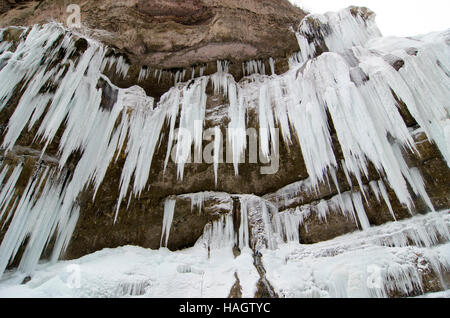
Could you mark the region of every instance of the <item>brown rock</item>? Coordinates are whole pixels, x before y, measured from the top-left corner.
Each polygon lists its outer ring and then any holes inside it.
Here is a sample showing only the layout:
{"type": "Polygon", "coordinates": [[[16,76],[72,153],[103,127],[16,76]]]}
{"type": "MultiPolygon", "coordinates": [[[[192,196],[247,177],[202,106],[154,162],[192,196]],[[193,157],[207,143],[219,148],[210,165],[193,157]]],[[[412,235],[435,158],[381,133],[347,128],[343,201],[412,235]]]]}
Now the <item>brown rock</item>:
{"type": "Polygon", "coordinates": [[[65,24],[69,15],[66,11],[69,4],[79,4],[81,8],[81,23],[93,30],[103,30],[94,35],[101,41],[114,47],[127,54],[133,64],[169,69],[183,67],[225,59],[238,62],[259,58],[285,57],[286,53],[299,50],[294,33],[290,32],[289,28],[300,22],[305,13],[285,0],[248,1],[230,0],[221,1],[213,0],[156,0],[151,2],[142,0],[120,1],[103,0],[91,1],[77,1],[49,0],[44,2],[28,1],[20,9],[15,5],[8,5],[2,2],[2,12],[8,11],[1,19],[0,26],[19,25],[28,25],[47,22],[50,18],[65,24]]]}
{"type": "Polygon", "coordinates": [[[240,283],[239,277],[238,277],[237,273],[235,273],[235,277],[236,281],[232,288],[228,297],[229,298],[242,298],[242,287],[240,283]]]}

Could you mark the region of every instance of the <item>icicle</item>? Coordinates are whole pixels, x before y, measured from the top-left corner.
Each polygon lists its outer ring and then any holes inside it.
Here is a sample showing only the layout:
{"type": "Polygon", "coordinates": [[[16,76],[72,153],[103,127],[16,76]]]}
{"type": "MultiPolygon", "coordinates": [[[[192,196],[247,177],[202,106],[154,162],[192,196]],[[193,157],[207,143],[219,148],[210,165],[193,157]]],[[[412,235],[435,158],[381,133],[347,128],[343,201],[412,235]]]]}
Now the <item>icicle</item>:
{"type": "Polygon", "coordinates": [[[122,78],[125,78],[127,76],[130,66],[130,65],[126,63],[125,58],[122,56],[121,56],[117,59],[116,60],[116,74],[118,74],[122,76],[122,78]]]}
{"type": "Polygon", "coordinates": [[[351,188],[353,187],[352,181],[351,180],[350,175],[347,168],[345,164],[345,162],[343,159],[341,162],[344,173],[346,177],[346,179],[351,188]]]}
{"type": "Polygon", "coordinates": [[[181,83],[184,77],[185,70],[181,71],[177,70],[176,74],[175,75],[174,83],[175,87],[180,81],[181,83]]]}
{"type": "Polygon", "coordinates": [[[394,220],[396,221],[396,217],[391,204],[389,198],[384,182],[381,180],[379,180],[378,183],[379,188],[381,192],[381,194],[394,220]]]}
{"type": "Polygon", "coordinates": [[[356,214],[357,214],[355,210],[352,197],[352,193],[350,192],[346,192],[341,195],[341,200],[339,200],[339,203],[342,204],[340,208],[343,214],[346,215],[350,214],[350,215],[355,223],[356,224],[358,224],[358,222],[356,214]]]}
{"type": "Polygon", "coordinates": [[[164,204],[164,213],[161,238],[160,246],[163,247],[163,246],[167,247],[171,228],[175,210],[176,199],[167,199],[164,204]],[[164,243],[163,245],[163,241],[164,239],[164,243]]]}
{"type": "Polygon", "coordinates": [[[215,181],[215,185],[217,188],[218,180],[218,171],[220,159],[221,158],[220,154],[222,142],[221,138],[222,138],[220,127],[215,127],[214,144],[214,167],[215,181]]]}
{"type": "Polygon", "coordinates": [[[230,82],[228,84],[228,92],[229,100],[230,104],[229,111],[230,122],[228,128],[228,137],[231,144],[235,174],[238,175],[238,166],[242,155],[245,151],[247,146],[246,123],[246,109],[243,103],[243,95],[238,96],[237,87],[234,83],[230,82]]]}
{"type": "Polygon", "coordinates": [[[362,197],[360,193],[353,193],[352,196],[353,203],[355,207],[362,229],[365,230],[370,228],[370,223],[367,217],[362,200],[362,197]]]}
{"type": "Polygon", "coordinates": [[[240,249],[242,249],[250,246],[250,242],[248,214],[247,201],[242,198],[240,198],[240,213],[241,217],[239,231],[239,245],[240,249]]]}
{"type": "Polygon", "coordinates": [[[319,182],[323,182],[323,177],[325,173],[329,168],[338,166],[332,149],[331,138],[328,128],[328,123],[326,111],[322,106],[315,91],[315,78],[322,76],[318,74],[312,64],[308,64],[303,75],[301,83],[293,79],[286,78],[286,85],[290,92],[290,99],[287,107],[288,111],[289,120],[296,132],[301,148],[306,167],[312,183],[314,187],[317,187],[319,182]]]}
{"type": "Polygon", "coordinates": [[[144,277],[136,279],[135,277],[133,281],[129,281],[121,282],[117,287],[115,291],[113,296],[114,298],[125,297],[132,297],[141,296],[145,294],[147,288],[151,287],[151,283],[148,278],[144,276],[144,277]]]}
{"type": "Polygon", "coordinates": [[[233,247],[235,243],[235,236],[233,224],[233,219],[231,213],[230,213],[225,216],[223,214],[218,220],[213,222],[206,225],[202,236],[199,240],[199,242],[203,242],[208,248],[213,249],[219,249],[227,247],[233,247]]]}
{"type": "Polygon", "coordinates": [[[244,77],[249,76],[253,74],[255,74],[266,75],[264,62],[261,60],[252,60],[246,62],[242,64],[243,72],[244,77]]]}
{"type": "Polygon", "coordinates": [[[6,183],[3,186],[3,180],[7,172],[9,167],[6,165],[2,171],[2,173],[0,176],[0,185],[2,185],[0,195],[0,222],[2,219],[4,214],[9,206],[12,199],[15,191],[15,187],[23,169],[23,165],[19,163],[19,165],[15,167],[6,183]]]}
{"type": "Polygon", "coordinates": [[[327,215],[329,211],[329,207],[327,203],[327,201],[323,200],[322,199],[316,207],[317,214],[320,220],[326,223],[327,223],[327,215]]]}
{"type": "Polygon", "coordinates": [[[219,61],[221,60],[217,61],[217,72],[220,73],[228,73],[229,71],[229,62],[225,60],[223,61],[219,61]]]}
{"type": "MultiPolygon", "coordinates": [[[[127,155],[121,177],[120,185],[121,189],[117,206],[116,217],[123,197],[126,195],[133,173],[135,177],[133,189],[133,193],[139,195],[144,189],[147,183],[150,172],[151,163],[160,137],[160,133],[166,117],[166,110],[160,107],[153,110],[149,109],[149,104],[153,104],[153,99],[148,100],[137,99],[138,107],[131,115],[128,134],[129,138],[126,150],[127,155]]],[[[130,95],[134,98],[131,100],[135,102],[134,95],[130,95]]],[[[121,102],[126,102],[126,99],[121,102]]]]}
{"type": "Polygon", "coordinates": [[[202,211],[203,203],[205,200],[205,194],[203,193],[197,193],[189,195],[189,197],[191,201],[191,212],[193,212],[194,208],[197,207],[199,212],[199,215],[202,211]]]}
{"type": "Polygon", "coordinates": [[[168,109],[167,116],[170,122],[168,141],[168,147],[164,164],[164,174],[165,174],[172,150],[175,133],[175,126],[177,119],[179,111],[180,97],[181,91],[177,88],[172,88],[168,93],[163,96],[164,100],[163,103],[169,105],[170,108],[168,109]]]}
{"type": "Polygon", "coordinates": [[[269,63],[271,71],[271,75],[276,75],[275,68],[275,61],[271,56],[269,59],[269,63]]]}
{"type": "Polygon", "coordinates": [[[48,24],[43,26],[34,26],[30,31],[26,39],[20,42],[17,48],[8,60],[8,63],[0,71],[0,78],[9,80],[2,80],[2,84],[0,88],[0,110],[2,110],[12,96],[18,84],[23,80],[26,82],[36,73],[41,66],[41,59],[45,55],[49,64],[56,57],[56,53],[62,48],[67,49],[69,55],[72,51],[71,46],[73,43],[68,36],[58,43],[59,38],[62,34],[62,30],[57,26],[53,24],[48,24]]]}
{"type": "Polygon", "coordinates": [[[64,250],[71,236],[78,217],[78,208],[72,202],[66,203],[63,200],[65,191],[61,188],[61,185],[55,184],[47,179],[52,177],[48,167],[43,173],[35,178],[31,178],[14,212],[9,212],[14,214],[11,222],[0,246],[0,275],[2,275],[8,263],[14,259],[19,249],[26,237],[29,237],[25,250],[19,265],[19,270],[29,274],[37,264],[44,250],[53,234],[57,231],[57,240],[55,244],[53,260],[57,260],[57,258],[64,250]],[[42,185],[46,179],[47,183],[42,185]]]}
{"type": "Polygon", "coordinates": [[[369,184],[370,187],[372,191],[375,195],[378,202],[380,202],[380,200],[381,192],[377,181],[371,181],[369,184]]]}
{"type": "Polygon", "coordinates": [[[428,207],[431,211],[435,212],[435,210],[430,198],[429,197],[426,191],[423,179],[421,174],[418,168],[414,168],[410,169],[411,178],[413,190],[414,191],[424,200],[428,207]]]}
{"type": "Polygon", "coordinates": [[[138,78],[138,82],[141,82],[147,80],[148,76],[149,78],[150,73],[150,69],[147,67],[142,67],[139,74],[138,78]]]}
{"type": "Polygon", "coordinates": [[[265,237],[267,244],[267,248],[271,250],[273,250],[277,247],[272,226],[271,218],[269,214],[269,209],[265,202],[261,202],[262,212],[262,218],[264,226],[264,231],[265,237]]]}
{"type": "Polygon", "coordinates": [[[183,89],[183,96],[180,115],[180,120],[178,138],[178,142],[176,150],[176,160],[178,168],[178,178],[183,181],[184,169],[185,165],[191,157],[191,153],[192,143],[194,146],[195,159],[202,154],[203,131],[203,127],[205,119],[206,101],[206,88],[208,79],[203,77],[193,80],[192,85],[186,86],[183,89]]]}
{"type": "Polygon", "coordinates": [[[271,149],[270,142],[275,142],[275,138],[274,134],[275,130],[275,124],[272,107],[272,102],[269,98],[268,91],[268,87],[263,84],[260,86],[259,93],[259,105],[258,112],[260,128],[259,132],[260,134],[260,149],[263,156],[267,159],[269,158],[271,149]]]}
{"type": "Polygon", "coordinates": [[[303,219],[303,216],[297,208],[295,211],[289,211],[278,214],[277,219],[280,223],[279,234],[286,239],[286,242],[294,242],[299,243],[300,241],[299,230],[300,224],[303,219]]]}
{"type": "Polygon", "coordinates": [[[159,84],[161,81],[162,76],[164,72],[163,70],[159,70],[158,81],[159,84]]]}

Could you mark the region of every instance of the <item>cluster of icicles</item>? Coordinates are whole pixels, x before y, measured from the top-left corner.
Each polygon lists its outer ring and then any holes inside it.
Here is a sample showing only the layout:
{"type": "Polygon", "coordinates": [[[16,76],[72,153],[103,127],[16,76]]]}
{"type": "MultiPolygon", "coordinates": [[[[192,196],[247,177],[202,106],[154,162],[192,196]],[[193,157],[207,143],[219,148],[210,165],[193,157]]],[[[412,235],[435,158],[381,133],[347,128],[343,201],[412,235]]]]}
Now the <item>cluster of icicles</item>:
{"type": "Polygon", "coordinates": [[[164,215],[161,242],[161,246],[168,246],[171,228],[173,219],[176,212],[176,205],[177,199],[189,199],[191,202],[191,212],[198,208],[199,213],[202,213],[202,207],[205,202],[215,202],[215,207],[224,209],[229,212],[220,216],[217,220],[206,225],[202,236],[196,243],[211,249],[217,249],[228,247],[251,248],[257,250],[261,250],[265,247],[272,249],[276,248],[278,231],[273,225],[276,224],[287,233],[288,241],[299,241],[297,232],[297,240],[295,240],[295,229],[292,229],[280,216],[275,205],[268,201],[256,196],[250,195],[231,195],[227,193],[207,192],[188,194],[166,199],[164,209],[164,215]],[[233,197],[239,199],[239,229],[236,231],[233,217],[233,197]]]}
{"type": "MultiPolygon", "coordinates": [[[[191,79],[185,83],[179,83],[167,92],[157,104],[138,85],[123,90],[113,85],[102,71],[115,65],[118,74],[125,76],[129,66],[121,59],[107,57],[107,48],[89,39],[87,49],[78,56],[75,44],[78,37],[55,23],[25,29],[15,51],[11,50],[12,43],[0,40],[0,112],[4,108],[20,87],[21,97],[8,125],[1,147],[6,151],[12,150],[21,134],[40,123],[35,139],[44,144],[42,155],[63,125],[64,129],[59,145],[59,167],[51,171],[37,172],[21,199],[9,202],[18,171],[14,170],[8,180],[4,179],[0,198],[4,212],[8,205],[10,225],[0,247],[0,275],[15,257],[21,244],[30,236],[22,262],[24,269],[31,269],[52,237],[57,233],[56,254],[63,251],[69,239],[78,214],[76,198],[89,184],[94,186],[94,199],[110,164],[124,153],[125,161],[122,171],[116,217],[123,199],[141,195],[149,181],[149,174],[153,157],[160,143],[162,128],[169,126],[169,146],[163,170],[167,168],[172,147],[177,139],[176,152],[179,179],[183,179],[184,168],[192,150],[201,152],[203,137],[196,124],[205,122],[207,84],[212,83],[216,94],[221,93],[229,100],[229,140],[233,153],[235,173],[239,174],[239,161],[247,147],[246,127],[248,108],[257,109],[259,123],[261,152],[268,158],[275,138],[275,128],[279,128],[285,143],[289,146],[294,138],[298,139],[313,189],[330,178],[337,186],[336,173],[339,166],[334,154],[328,118],[332,120],[344,155],[343,168],[348,176],[354,175],[363,190],[362,176],[368,174],[368,162],[372,163],[393,190],[401,203],[412,209],[412,201],[408,185],[433,209],[420,175],[408,167],[401,154],[402,148],[416,152],[415,144],[400,114],[393,93],[407,105],[409,111],[430,139],[437,144],[446,160],[450,163],[448,122],[450,81],[448,33],[413,39],[382,39],[372,20],[364,19],[346,9],[338,13],[307,17],[297,33],[301,50],[291,60],[290,70],[282,75],[274,75],[274,61],[270,62],[272,75],[252,74],[238,84],[228,72],[228,62],[218,61],[218,73],[191,79]],[[102,88],[98,87],[99,81],[106,82],[117,94],[116,102],[109,109],[102,107],[102,88]],[[61,178],[70,155],[77,151],[82,153],[71,178],[62,186],[61,178]],[[176,135],[176,127],[190,131],[193,138],[189,140],[176,135]],[[311,19],[327,26],[322,34],[310,26],[311,19]],[[326,46],[329,52],[314,58],[317,45],[326,46]],[[405,65],[397,71],[391,62],[400,58],[405,65]]],[[[244,73],[265,72],[261,63],[254,61],[244,65],[244,73]]],[[[214,168],[217,180],[220,143],[216,143],[214,168]]],[[[142,70],[139,79],[145,81],[150,72],[142,70]]],[[[178,74],[176,82],[185,75],[178,74]]]]}

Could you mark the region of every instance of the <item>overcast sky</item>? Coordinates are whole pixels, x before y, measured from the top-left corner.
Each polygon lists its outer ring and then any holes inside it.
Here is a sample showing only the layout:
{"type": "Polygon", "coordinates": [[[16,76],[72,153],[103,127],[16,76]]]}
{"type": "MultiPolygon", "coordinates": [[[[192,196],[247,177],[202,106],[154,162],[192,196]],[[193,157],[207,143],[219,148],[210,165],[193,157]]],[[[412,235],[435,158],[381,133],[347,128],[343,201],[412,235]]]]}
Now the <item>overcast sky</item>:
{"type": "Polygon", "coordinates": [[[450,0],[288,0],[314,13],[324,13],[328,11],[336,11],[351,5],[366,6],[377,13],[377,23],[384,36],[394,35],[401,36],[409,36],[427,33],[434,31],[441,31],[450,28],[450,0]]]}

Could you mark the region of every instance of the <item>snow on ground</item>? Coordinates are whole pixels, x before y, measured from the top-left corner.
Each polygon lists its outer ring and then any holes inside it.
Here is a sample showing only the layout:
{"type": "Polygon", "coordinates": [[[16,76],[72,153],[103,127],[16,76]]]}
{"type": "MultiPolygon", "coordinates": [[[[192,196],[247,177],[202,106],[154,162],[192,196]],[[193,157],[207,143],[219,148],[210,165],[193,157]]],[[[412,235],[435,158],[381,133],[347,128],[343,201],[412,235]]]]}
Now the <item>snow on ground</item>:
{"type": "Polygon", "coordinates": [[[424,295],[416,297],[417,298],[450,298],[450,290],[445,290],[445,291],[433,293],[428,293],[424,295]]]}
{"type": "Polygon", "coordinates": [[[438,237],[444,238],[448,242],[448,226],[450,222],[450,215],[446,211],[439,213],[431,213],[425,216],[417,216],[408,220],[390,223],[379,227],[374,227],[364,231],[343,236],[329,241],[311,245],[283,244],[276,250],[265,252],[263,260],[267,273],[267,278],[274,286],[276,292],[285,297],[387,297],[390,291],[399,290],[407,295],[423,288],[421,277],[421,272],[430,270],[440,273],[445,270],[450,271],[450,243],[435,246],[438,242],[438,237]]]}
{"type": "Polygon", "coordinates": [[[0,284],[0,297],[87,297],[102,298],[134,296],[139,297],[186,298],[208,298],[227,297],[235,281],[234,273],[238,273],[243,290],[243,297],[252,297],[256,291],[255,287],[259,276],[253,265],[253,258],[250,250],[244,251],[241,256],[235,259],[230,249],[211,251],[211,258],[208,260],[208,253],[205,249],[197,247],[177,252],[171,252],[164,248],[157,250],[144,249],[139,247],[127,246],[114,249],[106,249],[73,261],[64,261],[51,266],[42,265],[35,273],[32,280],[25,285],[20,285],[24,278],[22,274],[9,272],[0,284]]]}
{"type": "MultiPolygon", "coordinates": [[[[420,216],[416,216],[408,220],[391,223],[346,235],[329,241],[311,245],[303,245],[295,243],[280,244],[277,250],[263,250],[263,263],[267,272],[266,277],[281,297],[384,297],[389,289],[400,289],[407,293],[422,288],[420,272],[430,267],[450,270],[450,243],[439,244],[438,237],[448,242],[450,218],[448,211],[420,216]]],[[[238,273],[244,297],[254,297],[259,276],[254,266],[253,253],[250,249],[244,249],[239,257],[234,258],[230,247],[211,250],[208,259],[208,251],[198,243],[195,247],[181,251],[172,252],[167,249],[153,250],[130,246],[103,250],[73,261],[61,261],[54,265],[40,264],[28,283],[21,285],[26,275],[12,271],[7,272],[0,282],[0,297],[108,297],[222,298],[228,296],[238,273]]],[[[424,297],[449,297],[448,292],[427,294],[424,297]]]]}

